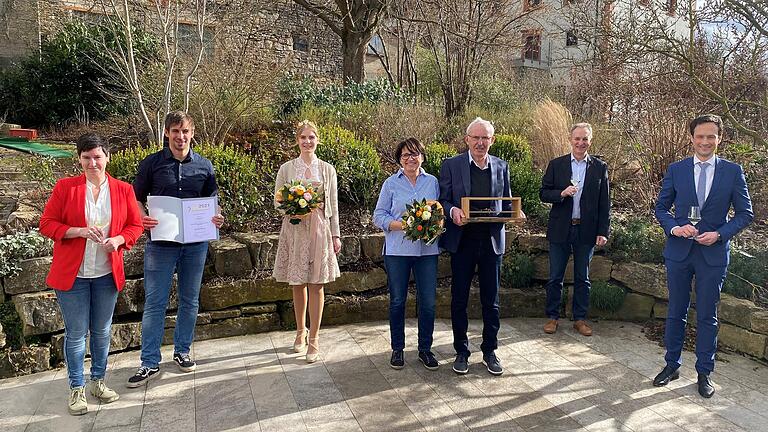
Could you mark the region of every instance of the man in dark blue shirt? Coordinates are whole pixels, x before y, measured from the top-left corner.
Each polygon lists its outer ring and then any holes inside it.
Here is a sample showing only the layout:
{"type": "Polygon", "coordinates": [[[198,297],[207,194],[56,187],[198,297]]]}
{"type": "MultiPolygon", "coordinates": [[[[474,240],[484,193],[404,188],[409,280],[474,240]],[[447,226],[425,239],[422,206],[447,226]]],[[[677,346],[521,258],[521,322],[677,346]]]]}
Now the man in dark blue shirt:
{"type": "MultiPolygon", "coordinates": [[[[145,248],[144,263],[144,279],[145,301],[142,323],[142,340],[141,365],[134,376],[129,378],[127,387],[139,387],[158,375],[161,358],[160,347],[163,338],[165,317],[174,270],[177,274],[178,304],[177,317],[174,335],[174,361],[183,372],[192,372],[196,366],[190,355],[198,308],[200,286],[209,242],[200,242],[183,244],[172,242],[148,240],[145,248]]],[[[168,146],[144,159],[140,164],[133,185],[145,229],[151,229],[158,225],[158,220],[147,215],[144,206],[148,195],[182,198],[196,198],[216,195],[218,190],[212,163],[192,150],[190,144],[194,134],[194,122],[191,116],[181,111],[168,113],[165,120],[165,134],[169,142],[168,146]]],[[[224,218],[220,213],[211,220],[218,229],[223,224],[224,218]]]]}

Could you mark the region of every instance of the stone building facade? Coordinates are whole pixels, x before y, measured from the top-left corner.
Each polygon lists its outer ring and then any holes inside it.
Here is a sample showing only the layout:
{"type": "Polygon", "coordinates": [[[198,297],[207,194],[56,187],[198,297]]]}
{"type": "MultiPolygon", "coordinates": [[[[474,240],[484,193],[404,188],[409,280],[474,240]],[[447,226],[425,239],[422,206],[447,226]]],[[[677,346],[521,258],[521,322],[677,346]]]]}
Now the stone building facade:
{"type": "MultiPolygon", "coordinates": [[[[206,25],[206,43],[216,56],[229,52],[243,52],[257,62],[268,67],[283,67],[285,72],[326,82],[340,79],[342,72],[341,40],[322,21],[291,0],[209,0],[209,6],[212,17],[206,25]]],[[[39,50],[42,40],[56,32],[61,25],[69,20],[98,21],[104,15],[99,2],[94,0],[0,0],[0,67],[6,67],[13,62],[39,50]]],[[[137,6],[134,21],[148,21],[154,12],[151,8],[151,2],[131,1],[137,6]],[[147,4],[142,11],[141,4],[147,4]]],[[[193,33],[195,21],[188,16],[180,19],[179,33],[183,35],[193,33]]]]}

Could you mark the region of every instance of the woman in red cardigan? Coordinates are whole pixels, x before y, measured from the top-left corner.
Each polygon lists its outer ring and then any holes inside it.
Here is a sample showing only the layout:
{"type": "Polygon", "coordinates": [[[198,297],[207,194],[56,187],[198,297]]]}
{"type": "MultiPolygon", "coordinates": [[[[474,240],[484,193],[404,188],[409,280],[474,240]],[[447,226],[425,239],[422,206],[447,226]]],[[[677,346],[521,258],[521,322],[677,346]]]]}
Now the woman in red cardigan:
{"type": "Polygon", "coordinates": [[[143,232],[140,216],[132,186],[108,175],[105,171],[109,158],[108,142],[92,132],[80,137],[77,142],[77,151],[84,175],[61,179],[56,184],[40,220],[40,232],[54,240],[53,261],[46,282],[55,290],[65,325],[64,352],[69,375],[70,395],[68,406],[71,415],[81,415],[87,412],[83,371],[86,335],[90,332],[91,371],[88,387],[91,394],[103,403],[109,403],[118,399],[119,395],[104,383],[111,333],[111,321],[118,293],[124,286],[123,252],[131,247],[143,232]]]}

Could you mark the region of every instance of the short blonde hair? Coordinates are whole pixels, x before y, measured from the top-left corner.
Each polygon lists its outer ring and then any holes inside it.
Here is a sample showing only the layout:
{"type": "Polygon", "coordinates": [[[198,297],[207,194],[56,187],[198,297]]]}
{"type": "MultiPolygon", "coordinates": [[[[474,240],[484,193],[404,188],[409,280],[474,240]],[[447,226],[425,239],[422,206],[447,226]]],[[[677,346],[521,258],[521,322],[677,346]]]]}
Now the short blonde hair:
{"type": "Polygon", "coordinates": [[[296,126],[295,133],[296,131],[296,137],[298,138],[304,130],[308,128],[312,130],[315,134],[317,137],[318,133],[318,129],[317,125],[313,122],[305,119],[305,120],[300,121],[296,126]]]}

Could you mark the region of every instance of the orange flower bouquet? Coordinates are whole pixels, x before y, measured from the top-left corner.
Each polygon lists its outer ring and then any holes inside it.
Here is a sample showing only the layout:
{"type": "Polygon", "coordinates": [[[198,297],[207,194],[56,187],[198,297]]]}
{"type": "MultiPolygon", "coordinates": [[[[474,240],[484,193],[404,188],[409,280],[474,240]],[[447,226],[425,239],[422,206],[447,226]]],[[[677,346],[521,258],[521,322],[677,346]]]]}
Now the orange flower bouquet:
{"type": "Polygon", "coordinates": [[[403,228],[405,237],[412,241],[423,241],[428,245],[434,243],[444,231],[444,213],[442,205],[438,201],[422,199],[421,201],[416,200],[411,204],[406,204],[406,210],[402,216],[403,228]]]}
{"type": "Polygon", "coordinates": [[[299,180],[294,180],[282,186],[276,195],[276,200],[280,203],[278,209],[283,211],[286,215],[293,216],[299,216],[290,218],[290,223],[295,225],[301,222],[301,216],[307,215],[314,209],[320,207],[323,201],[323,196],[313,187],[311,183],[299,180]]]}

